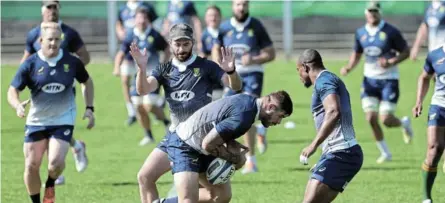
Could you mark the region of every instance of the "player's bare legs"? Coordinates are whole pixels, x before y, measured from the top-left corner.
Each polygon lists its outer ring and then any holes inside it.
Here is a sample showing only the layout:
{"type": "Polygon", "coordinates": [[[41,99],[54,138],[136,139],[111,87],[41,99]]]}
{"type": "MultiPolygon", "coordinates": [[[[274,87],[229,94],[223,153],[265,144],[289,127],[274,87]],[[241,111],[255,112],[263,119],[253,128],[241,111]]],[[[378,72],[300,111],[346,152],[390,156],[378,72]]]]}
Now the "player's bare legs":
{"type": "Polygon", "coordinates": [[[194,203],[198,202],[199,198],[199,174],[195,172],[190,172],[186,171],[188,172],[179,172],[174,174],[174,181],[175,185],[178,195],[178,202],[181,203],[194,203]]]}
{"type": "Polygon", "coordinates": [[[134,106],[133,108],[132,102],[130,98],[130,84],[131,76],[124,74],[122,74],[121,77],[121,83],[124,99],[128,113],[128,119],[127,123],[128,125],[132,125],[136,120],[134,106]]]}
{"type": "MultiPolygon", "coordinates": [[[[48,146],[48,139],[44,139],[36,142],[25,142],[23,148],[25,159],[24,181],[26,186],[27,191],[30,196],[36,195],[40,196],[41,181],[39,171],[41,164],[43,156],[48,146]]],[[[41,197],[35,197],[39,199],[41,197]]]]}
{"type": "Polygon", "coordinates": [[[256,134],[256,126],[252,126],[248,132],[243,136],[244,138],[244,142],[249,149],[249,150],[246,155],[246,163],[242,171],[243,174],[251,173],[259,171],[258,170],[256,164],[255,152],[256,134]]]}
{"type": "Polygon", "coordinates": [[[408,117],[404,117],[401,119],[397,118],[394,114],[390,113],[384,113],[386,114],[381,114],[380,117],[381,120],[384,125],[389,128],[398,127],[402,127],[403,131],[403,138],[405,143],[407,144],[411,142],[413,135],[413,133],[410,120],[408,117]]]}
{"type": "Polygon", "coordinates": [[[51,138],[48,145],[48,176],[47,180],[45,184],[45,193],[43,199],[43,203],[51,203],[55,202],[55,190],[54,185],[55,181],[63,171],[65,167],[65,159],[70,146],[68,142],[59,139],[51,138]]]}
{"type": "Polygon", "coordinates": [[[136,106],[137,115],[137,119],[142,127],[143,127],[145,131],[145,135],[144,137],[139,144],[141,146],[147,145],[148,144],[154,142],[154,139],[151,130],[151,124],[147,109],[143,106],[147,106],[142,104],[136,106]]]}
{"type": "Polygon", "coordinates": [[[427,144],[428,142],[426,158],[422,166],[423,174],[423,180],[424,200],[432,200],[431,193],[435,178],[437,174],[437,167],[440,160],[445,147],[445,127],[433,126],[429,126],[428,129],[427,144]]]}
{"type": "Polygon", "coordinates": [[[140,193],[141,201],[143,203],[151,203],[159,198],[159,194],[156,186],[156,182],[162,175],[166,173],[171,169],[170,164],[167,153],[166,153],[156,147],[150,154],[139,171],[137,176],[139,184],[140,193]]]}
{"type": "Polygon", "coordinates": [[[303,203],[330,203],[335,199],[339,192],[331,189],[329,186],[315,179],[310,179],[308,182],[305,193],[303,203]]]}

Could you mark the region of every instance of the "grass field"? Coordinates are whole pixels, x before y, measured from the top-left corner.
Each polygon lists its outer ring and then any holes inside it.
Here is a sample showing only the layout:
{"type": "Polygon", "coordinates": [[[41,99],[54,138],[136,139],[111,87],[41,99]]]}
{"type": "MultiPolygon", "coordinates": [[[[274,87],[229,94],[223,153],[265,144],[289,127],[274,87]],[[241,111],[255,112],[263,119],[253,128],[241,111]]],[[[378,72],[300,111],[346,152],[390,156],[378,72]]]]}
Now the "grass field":
{"type": "MultiPolygon", "coordinates": [[[[86,122],[80,119],[83,114],[84,105],[81,96],[76,96],[79,109],[77,126],[74,134],[76,138],[84,140],[87,144],[87,151],[90,162],[89,168],[82,174],[76,172],[71,151],[67,158],[67,167],[64,173],[66,177],[66,184],[56,188],[58,203],[78,203],[82,202],[95,203],[118,203],[139,202],[139,196],[136,175],[144,160],[154,146],[139,147],[138,143],[143,135],[142,129],[137,125],[125,127],[126,111],[122,97],[119,79],[111,76],[112,64],[94,64],[87,67],[94,80],[96,91],[95,105],[96,109],[96,126],[92,131],[86,130],[86,122]]],[[[267,65],[264,94],[284,88],[291,94],[294,102],[294,114],[284,122],[291,120],[297,124],[296,129],[285,129],[283,125],[272,128],[268,131],[269,147],[267,154],[257,156],[260,173],[244,176],[237,172],[232,181],[233,194],[232,203],[301,202],[309,173],[308,169],[316,162],[320,155],[320,150],[310,158],[310,166],[302,166],[298,161],[300,151],[308,144],[315,135],[315,131],[310,109],[310,97],[313,90],[304,88],[300,82],[293,62],[278,60],[267,65]]],[[[426,149],[426,119],[430,93],[424,107],[424,113],[421,118],[413,121],[415,136],[413,143],[409,145],[404,145],[400,129],[384,129],[387,142],[393,154],[393,161],[382,165],[375,164],[379,153],[361,109],[359,94],[363,71],[361,66],[344,80],[351,95],[354,123],[357,138],[364,151],[365,159],[363,167],[356,177],[348,186],[345,192],[338,197],[336,202],[347,203],[355,202],[366,203],[400,203],[421,202],[422,196],[421,164],[424,158],[426,149]]],[[[6,92],[15,70],[12,66],[1,67],[2,134],[1,151],[2,190],[1,201],[5,203],[17,203],[30,202],[23,181],[24,162],[22,146],[24,120],[17,118],[7,103],[6,92]]],[[[398,116],[411,115],[411,109],[415,101],[417,77],[421,70],[422,63],[407,61],[401,65],[401,95],[397,112],[398,116]]],[[[445,178],[441,169],[436,179],[433,196],[436,202],[445,202],[445,178]]],[[[172,177],[169,172],[158,183],[161,196],[165,196],[171,186],[172,177]]],[[[326,61],[326,66],[336,74],[345,62],[326,61]]],[[[159,124],[154,126],[155,137],[160,140],[164,133],[164,128],[159,124]]],[[[47,178],[45,159],[41,172],[42,180],[47,178]]],[[[20,98],[25,99],[28,91],[20,98]]]]}

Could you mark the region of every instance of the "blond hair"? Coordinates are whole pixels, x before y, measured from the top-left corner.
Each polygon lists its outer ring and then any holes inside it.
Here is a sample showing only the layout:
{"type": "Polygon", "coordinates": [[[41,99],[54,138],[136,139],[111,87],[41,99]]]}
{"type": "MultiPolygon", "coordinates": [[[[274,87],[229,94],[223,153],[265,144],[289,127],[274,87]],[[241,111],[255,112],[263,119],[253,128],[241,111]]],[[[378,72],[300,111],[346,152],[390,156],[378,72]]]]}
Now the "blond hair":
{"type": "Polygon", "coordinates": [[[52,22],[42,22],[40,28],[41,26],[41,36],[42,36],[51,30],[57,30],[61,35],[62,31],[58,23],[52,22]]]}

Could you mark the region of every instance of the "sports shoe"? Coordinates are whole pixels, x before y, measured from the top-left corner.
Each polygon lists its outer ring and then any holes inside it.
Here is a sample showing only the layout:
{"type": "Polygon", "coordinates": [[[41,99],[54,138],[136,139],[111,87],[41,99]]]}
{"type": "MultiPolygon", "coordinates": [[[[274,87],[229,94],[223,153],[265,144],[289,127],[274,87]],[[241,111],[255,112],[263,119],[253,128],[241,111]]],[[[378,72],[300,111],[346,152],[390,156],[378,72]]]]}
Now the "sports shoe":
{"type": "Polygon", "coordinates": [[[154,139],[152,139],[146,136],[144,136],[144,138],[140,141],[139,145],[142,146],[144,146],[151,143],[154,143],[154,139]]]}
{"type": "Polygon", "coordinates": [[[63,185],[65,182],[65,177],[62,175],[60,175],[55,181],[55,185],[63,185]]]}
{"type": "Polygon", "coordinates": [[[425,199],[427,200],[423,200],[422,203],[432,203],[432,200],[430,199],[425,199]]]}
{"type": "Polygon", "coordinates": [[[86,146],[84,142],[79,140],[74,141],[76,142],[73,150],[73,154],[74,156],[76,169],[78,172],[82,172],[87,168],[88,164],[88,159],[86,155],[86,146]]]}
{"type": "Polygon", "coordinates": [[[382,154],[377,160],[376,162],[379,164],[381,164],[388,161],[392,161],[392,155],[382,154]]]}
{"type": "Polygon", "coordinates": [[[413,132],[410,119],[408,119],[410,118],[406,116],[402,118],[401,121],[403,129],[404,141],[407,145],[408,144],[412,141],[413,136],[413,132]]]}
{"type": "Polygon", "coordinates": [[[45,188],[45,191],[43,199],[43,203],[54,203],[55,201],[55,187],[48,187],[50,188],[45,188]]]}
{"type": "Polygon", "coordinates": [[[246,161],[246,163],[242,171],[240,172],[243,174],[255,173],[258,172],[258,168],[257,168],[256,164],[250,161],[246,161]]]}
{"type": "Polygon", "coordinates": [[[132,124],[136,123],[137,120],[135,116],[132,116],[128,117],[128,118],[126,122],[126,125],[129,126],[134,125],[132,124]]]}

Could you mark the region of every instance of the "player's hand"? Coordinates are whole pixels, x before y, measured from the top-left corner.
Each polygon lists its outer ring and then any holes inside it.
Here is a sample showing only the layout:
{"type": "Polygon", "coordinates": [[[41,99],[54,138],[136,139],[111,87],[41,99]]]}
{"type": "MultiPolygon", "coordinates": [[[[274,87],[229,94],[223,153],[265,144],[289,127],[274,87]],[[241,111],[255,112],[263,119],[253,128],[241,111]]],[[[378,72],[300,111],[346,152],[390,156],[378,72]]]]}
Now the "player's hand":
{"type": "Polygon", "coordinates": [[[142,71],[146,71],[147,66],[148,56],[146,48],[145,47],[143,51],[142,52],[134,41],[130,46],[130,53],[134,60],[135,60],[139,70],[142,71]]]}
{"type": "Polygon", "coordinates": [[[383,68],[387,68],[393,65],[388,61],[390,60],[383,57],[380,57],[378,60],[378,62],[379,66],[383,68]]]}
{"type": "Polygon", "coordinates": [[[419,103],[412,109],[413,115],[413,116],[417,118],[418,117],[421,115],[422,111],[423,108],[421,103],[419,103]]]}
{"type": "Polygon", "coordinates": [[[244,67],[245,66],[253,64],[252,56],[247,52],[243,54],[241,58],[241,63],[244,67]]]}
{"type": "Polygon", "coordinates": [[[316,146],[312,144],[303,149],[302,153],[301,151],[301,156],[305,156],[303,157],[309,158],[316,150],[316,146]]]}
{"type": "Polygon", "coordinates": [[[85,120],[87,118],[88,118],[88,122],[87,129],[92,129],[94,127],[95,123],[95,119],[93,111],[90,109],[86,109],[86,110],[82,119],[85,120]]]}
{"type": "Polygon", "coordinates": [[[221,52],[222,56],[220,59],[219,64],[221,65],[221,69],[222,69],[226,72],[230,72],[234,70],[235,68],[235,58],[232,51],[234,51],[230,48],[224,47],[221,47],[221,52]]]}
{"type": "Polygon", "coordinates": [[[349,74],[350,70],[346,67],[342,67],[340,70],[340,74],[343,76],[347,76],[349,74]]]}
{"type": "Polygon", "coordinates": [[[417,57],[419,50],[420,49],[416,48],[413,47],[410,52],[410,58],[411,60],[416,61],[417,59],[417,57]]]}
{"type": "Polygon", "coordinates": [[[227,148],[229,152],[235,155],[238,155],[239,157],[239,161],[236,163],[232,163],[235,165],[235,169],[237,170],[243,167],[246,161],[246,159],[245,154],[249,151],[248,147],[245,146],[236,141],[232,141],[227,143],[227,148]]]}
{"type": "Polygon", "coordinates": [[[26,105],[30,102],[30,99],[27,100],[22,102],[14,108],[16,108],[16,113],[19,118],[24,118],[25,116],[25,109],[26,105]]]}
{"type": "Polygon", "coordinates": [[[112,73],[114,76],[120,76],[120,72],[119,67],[118,67],[114,68],[114,69],[112,73]]]}

